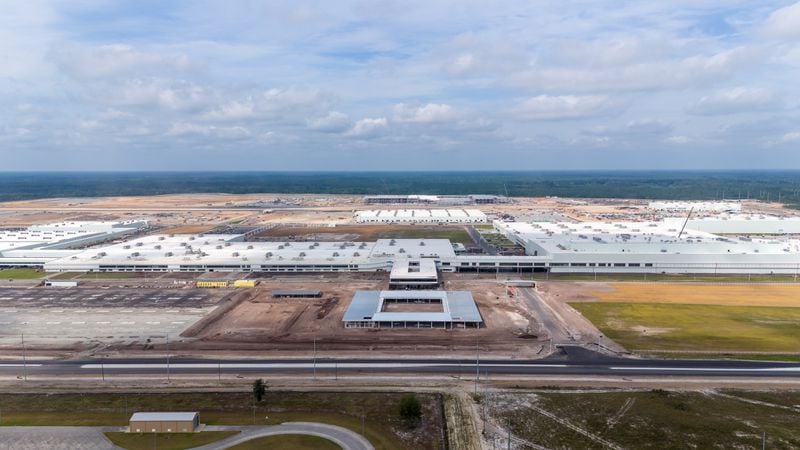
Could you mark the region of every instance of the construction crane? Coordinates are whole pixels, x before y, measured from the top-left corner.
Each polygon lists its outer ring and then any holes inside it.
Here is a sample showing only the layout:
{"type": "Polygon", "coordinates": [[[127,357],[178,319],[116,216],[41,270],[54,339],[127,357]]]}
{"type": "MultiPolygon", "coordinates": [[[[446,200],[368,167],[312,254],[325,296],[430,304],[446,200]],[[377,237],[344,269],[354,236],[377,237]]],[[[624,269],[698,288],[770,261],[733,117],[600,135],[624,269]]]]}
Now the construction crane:
{"type": "Polygon", "coordinates": [[[680,239],[682,234],[683,233],[688,222],[693,212],[694,207],[693,206],[690,210],[678,235],[678,239],[680,239]]]}

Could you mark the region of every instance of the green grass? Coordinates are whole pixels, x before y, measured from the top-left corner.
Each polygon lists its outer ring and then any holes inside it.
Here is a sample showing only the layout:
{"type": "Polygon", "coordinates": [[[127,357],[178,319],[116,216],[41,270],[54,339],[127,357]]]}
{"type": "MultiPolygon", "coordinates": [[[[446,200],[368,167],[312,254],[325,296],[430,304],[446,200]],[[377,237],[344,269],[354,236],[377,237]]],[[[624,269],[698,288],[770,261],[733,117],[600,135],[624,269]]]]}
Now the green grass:
{"type": "Polygon", "coordinates": [[[747,360],[765,361],[786,362],[800,362],[800,354],[796,353],[778,354],[767,353],[727,352],[666,352],[656,352],[652,351],[640,351],[639,354],[643,356],[655,358],[692,359],[724,359],[747,360]]]}
{"type": "Polygon", "coordinates": [[[418,229],[410,227],[406,229],[388,230],[377,233],[377,238],[382,239],[448,239],[452,242],[465,244],[474,242],[465,229],[446,229],[440,230],[428,228],[418,229]]]}
{"type": "Polygon", "coordinates": [[[199,411],[201,423],[212,425],[236,425],[275,424],[291,421],[321,422],[341,426],[361,434],[362,428],[361,416],[365,417],[365,436],[376,449],[397,450],[409,448],[441,449],[442,424],[441,420],[440,397],[435,394],[416,394],[423,403],[423,425],[413,430],[405,429],[398,415],[399,402],[404,394],[387,392],[350,393],[336,392],[285,392],[269,391],[262,403],[258,404],[254,416],[250,392],[165,393],[157,394],[119,393],[63,394],[0,394],[1,426],[126,426],[132,412],[165,410],[188,411],[199,411]]]}
{"type": "Polygon", "coordinates": [[[83,274],[80,272],[63,272],[48,277],[49,279],[60,280],[67,280],[75,278],[83,274]]]}
{"type": "Polygon", "coordinates": [[[0,279],[36,279],[44,277],[46,275],[45,273],[32,268],[14,268],[12,269],[8,269],[0,270],[0,279]]]}
{"type": "Polygon", "coordinates": [[[130,450],[151,450],[155,448],[162,450],[180,450],[192,448],[218,441],[239,433],[238,431],[208,431],[196,433],[164,433],[148,434],[117,432],[106,432],[105,435],[117,446],[130,450]]]}
{"type": "Polygon", "coordinates": [[[637,303],[588,302],[571,304],[610,338],[632,351],[647,350],[773,352],[797,353],[800,341],[800,308],[731,306],[637,303]]]}
{"type": "Polygon", "coordinates": [[[315,436],[303,435],[278,435],[259,438],[240,444],[230,447],[230,450],[259,450],[263,449],[278,450],[341,450],[340,446],[326,439],[315,436]]]}
{"type": "MultiPolygon", "coordinates": [[[[596,392],[562,393],[538,392],[534,395],[520,393],[500,394],[489,407],[490,413],[499,419],[504,426],[509,426],[516,436],[546,447],[556,449],[579,448],[602,448],[599,444],[530,408],[531,403],[585,430],[624,448],[649,449],[697,448],[702,449],[721,448],[761,448],[761,433],[765,430],[768,436],[767,448],[800,448],[800,429],[797,425],[799,413],[773,407],[749,404],[738,400],[695,392],[672,392],[654,390],[635,392],[596,392]]],[[[800,403],[800,392],[779,393],[794,402],[800,403]]]]}
{"type": "Polygon", "coordinates": [[[136,273],[120,272],[99,272],[95,273],[83,273],[76,278],[83,279],[127,279],[131,278],[136,277],[136,273]]]}

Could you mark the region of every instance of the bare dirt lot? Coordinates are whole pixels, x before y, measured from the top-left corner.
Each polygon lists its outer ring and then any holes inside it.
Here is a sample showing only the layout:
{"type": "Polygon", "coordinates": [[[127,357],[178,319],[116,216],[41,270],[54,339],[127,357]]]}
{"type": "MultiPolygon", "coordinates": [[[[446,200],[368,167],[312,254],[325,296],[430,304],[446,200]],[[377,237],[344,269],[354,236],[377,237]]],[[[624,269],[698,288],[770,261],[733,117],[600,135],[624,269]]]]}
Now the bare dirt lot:
{"type": "Polygon", "coordinates": [[[414,329],[344,329],[342,318],[355,291],[361,289],[386,289],[386,280],[379,275],[364,276],[343,274],[328,277],[305,276],[273,278],[262,281],[258,287],[250,290],[249,297],[223,313],[212,312],[213,319],[206,319],[192,329],[190,335],[184,334],[183,343],[175,343],[174,348],[188,354],[214,354],[236,352],[241,354],[269,351],[273,354],[301,355],[312,352],[315,339],[318,354],[332,356],[343,354],[365,355],[398,354],[453,356],[473,355],[477,344],[483,353],[501,356],[534,357],[541,354],[543,345],[535,336],[539,327],[537,320],[518,299],[507,297],[505,287],[492,279],[469,279],[465,277],[447,277],[446,290],[471,290],[485,323],[485,328],[448,330],[414,329]],[[272,298],[270,292],[276,289],[303,289],[320,290],[324,295],[320,298],[272,298]]]}
{"type": "Polygon", "coordinates": [[[257,235],[254,239],[282,239],[306,241],[373,241],[378,239],[403,238],[410,238],[449,239],[453,242],[469,243],[473,242],[464,227],[454,226],[389,225],[338,225],[334,227],[303,227],[289,226],[275,227],[257,235]]]}

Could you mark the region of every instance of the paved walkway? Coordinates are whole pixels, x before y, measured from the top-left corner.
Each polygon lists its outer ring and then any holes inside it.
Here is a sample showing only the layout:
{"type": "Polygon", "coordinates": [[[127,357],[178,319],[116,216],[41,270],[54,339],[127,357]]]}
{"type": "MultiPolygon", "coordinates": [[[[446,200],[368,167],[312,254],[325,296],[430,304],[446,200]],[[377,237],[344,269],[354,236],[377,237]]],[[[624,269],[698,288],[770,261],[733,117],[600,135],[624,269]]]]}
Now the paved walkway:
{"type": "Polygon", "coordinates": [[[317,436],[327,439],[339,445],[345,450],[374,450],[373,446],[362,435],[341,427],[319,423],[299,422],[288,422],[273,426],[205,426],[206,431],[242,430],[239,434],[220,441],[193,449],[194,450],[223,450],[235,445],[260,437],[285,434],[301,434],[317,436]]]}
{"type": "Polygon", "coordinates": [[[116,450],[121,449],[113,444],[103,435],[104,431],[119,431],[119,427],[68,427],[26,426],[20,427],[12,426],[8,427],[2,426],[0,430],[0,450],[39,450],[43,449],[54,450],[73,450],[77,449],[88,450],[116,450]]]}

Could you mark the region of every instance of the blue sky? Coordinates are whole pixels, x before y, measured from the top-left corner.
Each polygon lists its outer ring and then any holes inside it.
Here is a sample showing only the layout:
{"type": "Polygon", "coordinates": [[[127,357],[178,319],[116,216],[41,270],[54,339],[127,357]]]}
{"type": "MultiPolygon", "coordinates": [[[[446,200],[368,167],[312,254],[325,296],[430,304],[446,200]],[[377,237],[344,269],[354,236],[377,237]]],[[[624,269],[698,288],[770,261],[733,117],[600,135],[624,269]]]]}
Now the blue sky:
{"type": "Polygon", "coordinates": [[[548,1],[195,1],[31,1],[6,3],[0,19],[0,170],[239,170],[570,169],[800,169],[800,2],[719,0],[628,1],[624,0],[548,1]]]}

